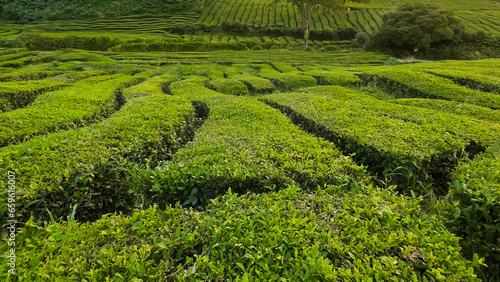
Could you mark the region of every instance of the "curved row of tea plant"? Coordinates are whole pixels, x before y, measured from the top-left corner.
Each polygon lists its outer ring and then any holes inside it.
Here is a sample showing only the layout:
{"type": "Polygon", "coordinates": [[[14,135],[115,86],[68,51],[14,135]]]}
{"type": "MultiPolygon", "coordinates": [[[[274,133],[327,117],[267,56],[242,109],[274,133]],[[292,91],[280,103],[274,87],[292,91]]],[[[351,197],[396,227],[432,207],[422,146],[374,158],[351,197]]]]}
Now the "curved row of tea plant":
{"type": "Polygon", "coordinates": [[[266,192],[285,187],[289,184],[296,184],[305,188],[316,189],[318,185],[331,184],[347,186],[354,182],[367,183],[368,179],[363,168],[354,164],[350,158],[342,156],[338,150],[327,141],[312,137],[302,131],[277,111],[260,102],[248,97],[224,95],[204,87],[205,77],[194,77],[169,85],[172,94],[186,97],[197,105],[199,116],[207,118],[203,126],[192,143],[177,152],[171,161],[155,168],[140,168],[133,173],[131,186],[144,191],[145,199],[163,206],[180,201],[184,204],[203,205],[210,199],[226,191],[229,187],[238,193],[255,192],[266,192]]]}
{"type": "MultiPolygon", "coordinates": [[[[154,77],[150,83],[154,83],[156,90],[148,83],[137,86],[133,94],[127,93],[127,102],[122,109],[100,123],[81,128],[34,138],[20,144],[0,148],[0,166],[3,171],[12,170],[17,173],[17,187],[22,188],[17,195],[17,211],[24,221],[32,214],[36,218],[48,218],[46,208],[57,218],[68,215],[77,204],[77,218],[83,220],[94,219],[105,213],[128,209],[136,205],[136,199],[130,187],[122,186],[120,182],[125,181],[123,173],[128,162],[142,163],[168,159],[171,153],[192,138],[194,117],[192,105],[184,98],[163,95],[162,84],[171,81],[171,77],[154,77]]],[[[2,220],[6,218],[6,209],[2,208],[2,220]]],[[[1,203],[3,207],[7,206],[5,196],[1,203]]]]}
{"type": "MultiPolygon", "coordinates": [[[[5,113],[0,113],[0,146],[4,146],[12,144],[16,144],[37,135],[42,135],[68,129],[81,127],[103,119],[115,111],[118,106],[121,93],[118,89],[135,84],[146,78],[139,75],[135,76],[131,76],[123,74],[117,74],[115,75],[94,77],[77,82],[69,87],[40,95],[34,100],[33,104],[24,108],[5,113]]],[[[144,72],[142,76],[146,76],[151,74],[144,72]]]]}
{"type": "Polygon", "coordinates": [[[385,102],[342,87],[329,87],[315,87],[304,90],[318,94],[286,93],[259,98],[265,102],[281,110],[307,131],[331,140],[347,154],[355,153],[354,159],[363,165],[367,165],[369,170],[375,173],[383,180],[399,184],[403,187],[408,186],[413,187],[416,181],[420,181],[428,185],[432,182],[442,189],[450,177],[450,173],[465,150],[474,154],[482,151],[485,146],[492,143],[500,134],[500,125],[452,115],[430,110],[419,109],[385,102]]]}
{"type": "Polygon", "coordinates": [[[460,242],[467,257],[471,257],[475,254],[486,258],[485,262],[488,267],[483,269],[486,273],[496,274],[496,279],[500,273],[500,249],[499,245],[500,229],[500,138],[499,142],[488,148],[485,153],[479,155],[469,163],[465,163],[458,167],[452,178],[454,181],[449,193],[449,197],[444,205],[441,206],[441,211],[446,215],[448,220],[447,224],[450,231],[462,238],[460,242]]]}
{"type": "Polygon", "coordinates": [[[481,106],[488,107],[494,109],[500,109],[500,96],[493,94],[470,89],[454,84],[452,80],[417,71],[397,69],[375,69],[365,72],[359,75],[365,84],[371,83],[376,85],[385,91],[390,93],[396,97],[423,98],[442,99],[468,103],[481,106]]]}
{"type": "MultiPolygon", "coordinates": [[[[479,266],[482,261],[468,262],[460,255],[459,238],[447,231],[437,217],[422,215],[417,201],[398,196],[391,191],[362,186],[348,191],[338,186],[329,186],[311,195],[294,187],[266,194],[238,196],[230,192],[214,200],[201,212],[176,206],[161,210],[155,207],[135,213],[130,216],[116,215],[103,218],[93,223],[80,224],[75,222],[53,223],[44,227],[31,220],[19,231],[16,254],[28,267],[19,268],[15,276],[25,280],[50,279],[57,281],[111,279],[121,281],[174,279],[179,281],[210,280],[252,281],[285,279],[295,281],[329,281],[373,279],[387,280],[400,279],[411,281],[479,281],[474,274],[473,266],[479,266]]],[[[9,277],[8,264],[1,264],[1,278],[9,277]]],[[[7,252],[7,244],[2,244],[0,251],[7,252]]]]}

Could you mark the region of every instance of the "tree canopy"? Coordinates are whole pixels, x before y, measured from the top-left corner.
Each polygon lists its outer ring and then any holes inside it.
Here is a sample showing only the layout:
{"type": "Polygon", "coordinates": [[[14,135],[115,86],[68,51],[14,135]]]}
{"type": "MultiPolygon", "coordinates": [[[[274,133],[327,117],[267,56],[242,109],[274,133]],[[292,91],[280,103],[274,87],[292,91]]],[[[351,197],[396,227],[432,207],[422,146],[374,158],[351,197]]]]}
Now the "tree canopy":
{"type": "Polygon", "coordinates": [[[383,24],[379,32],[375,33],[372,37],[372,42],[375,46],[395,49],[397,48],[412,51],[417,48],[428,48],[434,45],[439,45],[440,43],[459,40],[463,29],[460,25],[459,19],[450,11],[440,9],[437,5],[420,3],[408,3],[399,7],[396,12],[392,12],[383,16],[383,24]]]}

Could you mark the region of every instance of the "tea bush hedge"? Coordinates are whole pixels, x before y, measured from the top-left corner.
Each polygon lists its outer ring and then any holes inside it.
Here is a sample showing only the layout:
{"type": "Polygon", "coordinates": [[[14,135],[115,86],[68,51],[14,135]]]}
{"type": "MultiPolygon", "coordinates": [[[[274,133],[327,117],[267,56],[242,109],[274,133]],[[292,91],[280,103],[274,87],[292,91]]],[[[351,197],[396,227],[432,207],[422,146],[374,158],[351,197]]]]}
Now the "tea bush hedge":
{"type": "Polygon", "coordinates": [[[179,40],[175,41],[171,41],[153,42],[144,42],[122,43],[109,49],[112,51],[127,52],[143,52],[150,51],[173,52],[207,51],[222,50],[247,50],[247,46],[243,43],[239,42],[210,42],[184,41],[179,40]]]}
{"type": "Polygon", "coordinates": [[[45,92],[52,91],[68,85],[64,83],[56,81],[46,80],[37,80],[33,81],[13,82],[2,82],[0,86],[0,99],[8,100],[11,105],[13,109],[21,108],[26,106],[33,102],[37,96],[45,92]]]}
{"type": "MultiPolygon", "coordinates": [[[[78,204],[76,214],[78,219],[83,220],[99,218],[102,214],[119,210],[126,210],[136,205],[135,198],[131,188],[122,186],[125,168],[129,162],[142,163],[168,159],[173,152],[192,138],[194,117],[192,105],[185,98],[155,94],[128,100],[122,109],[100,123],[83,128],[52,134],[38,138],[34,138],[21,144],[9,146],[0,149],[0,167],[2,171],[13,170],[19,176],[15,179],[18,187],[23,189],[17,192],[16,210],[19,214],[16,219],[26,221],[31,215],[38,219],[49,219],[45,207],[57,218],[68,215],[73,207],[78,204]]],[[[6,208],[2,208],[2,219],[6,219],[6,208]]],[[[5,196],[1,203],[3,207],[7,207],[5,196]]],[[[5,185],[7,180],[2,180],[1,184],[5,185]]]]}
{"type": "Polygon", "coordinates": [[[249,75],[242,75],[232,78],[243,82],[247,87],[248,90],[250,94],[264,94],[273,93],[275,90],[275,86],[267,79],[249,75]]]}
{"type": "Polygon", "coordinates": [[[100,120],[110,115],[117,107],[118,100],[115,98],[121,94],[118,90],[121,87],[137,83],[144,79],[138,75],[137,77],[120,74],[115,75],[95,77],[77,82],[71,86],[60,90],[43,94],[38,96],[32,105],[21,109],[0,115],[0,146],[4,146],[18,143],[37,135],[41,135],[62,130],[84,126],[100,120]],[[78,103],[78,107],[73,106],[78,103]]]}
{"type": "Polygon", "coordinates": [[[248,90],[244,83],[240,81],[232,79],[215,79],[217,80],[213,80],[207,81],[207,86],[208,88],[224,94],[233,95],[249,95],[248,90]]]}
{"type": "Polygon", "coordinates": [[[101,51],[106,51],[112,47],[119,45],[122,42],[118,39],[114,39],[104,36],[67,36],[59,37],[36,34],[31,34],[27,35],[24,35],[21,39],[28,50],[51,51],[65,49],[69,48],[74,49],[86,50],[101,51]]]}
{"type": "Polygon", "coordinates": [[[356,154],[352,157],[358,162],[368,166],[368,170],[374,172],[384,181],[399,184],[401,189],[415,186],[417,180],[426,184],[435,183],[442,194],[452,170],[467,148],[473,154],[480,152],[498,136],[500,129],[497,125],[484,122],[480,127],[480,121],[471,121],[450,115],[440,114],[434,111],[419,111],[414,108],[395,105],[340,87],[329,87],[313,87],[308,90],[322,95],[298,93],[287,93],[262,97],[261,100],[289,115],[295,123],[300,125],[307,131],[332,141],[346,154],[356,154]]]}
{"type": "Polygon", "coordinates": [[[324,140],[314,138],[303,132],[277,111],[256,100],[243,96],[227,96],[203,87],[204,76],[173,83],[169,86],[173,94],[186,97],[198,105],[198,115],[207,118],[203,126],[192,143],[177,152],[171,161],[155,168],[138,168],[132,173],[130,186],[135,187],[142,192],[149,203],[156,203],[164,206],[178,201],[187,205],[204,205],[212,198],[226,191],[229,187],[238,193],[271,191],[285,187],[289,184],[296,184],[302,187],[314,189],[323,184],[337,184],[347,186],[354,182],[366,183],[368,179],[363,168],[354,164],[350,158],[342,156],[332,144],[324,140]]]}
{"type": "Polygon", "coordinates": [[[5,54],[0,55],[0,62],[19,59],[24,57],[28,57],[36,55],[36,52],[28,51],[24,51],[22,52],[17,52],[5,54]]]}
{"type": "Polygon", "coordinates": [[[475,70],[468,69],[467,71],[452,70],[442,69],[433,69],[429,70],[426,70],[426,72],[436,75],[445,77],[460,85],[464,86],[481,91],[488,92],[492,92],[500,95],[500,78],[494,75],[490,76],[487,76],[483,74],[478,74],[474,72],[475,70]]]}
{"type": "Polygon", "coordinates": [[[35,64],[45,63],[55,61],[55,57],[51,54],[47,54],[41,53],[36,56],[27,56],[16,59],[3,61],[4,62],[0,62],[0,68],[20,68],[26,65],[35,64]]]}
{"type": "Polygon", "coordinates": [[[131,99],[138,97],[152,95],[156,95],[165,94],[170,90],[167,90],[169,84],[179,79],[178,77],[169,74],[165,75],[160,75],[150,78],[143,82],[133,86],[127,88],[123,90],[123,96],[126,100],[131,99]]]}
{"type": "Polygon", "coordinates": [[[339,70],[337,71],[311,71],[305,72],[305,74],[312,76],[316,79],[318,85],[355,85],[360,83],[361,81],[359,77],[352,73],[344,70],[339,70]]]}
{"type": "MultiPolygon", "coordinates": [[[[393,191],[361,186],[348,192],[338,186],[329,186],[312,194],[291,186],[281,191],[257,195],[237,195],[230,192],[214,200],[201,212],[176,206],[162,210],[155,206],[129,215],[106,216],[93,223],[80,224],[75,222],[53,223],[44,227],[30,219],[20,230],[16,243],[18,260],[30,267],[20,267],[15,276],[25,280],[50,279],[70,280],[165,281],[170,279],[178,281],[215,280],[242,281],[282,280],[297,281],[399,281],[478,281],[473,269],[482,262],[471,263],[461,256],[457,237],[445,229],[441,221],[421,213],[418,201],[396,196],[393,191]]],[[[1,278],[9,277],[7,264],[1,264],[1,278]]],[[[0,251],[7,252],[8,244],[1,244],[0,251]]]]}
{"type": "Polygon", "coordinates": [[[378,69],[377,70],[367,71],[359,75],[364,83],[372,83],[378,86],[397,97],[406,98],[425,98],[442,99],[468,103],[480,106],[488,107],[494,109],[500,109],[500,96],[494,94],[482,92],[454,84],[451,80],[426,73],[417,71],[397,69],[398,70],[378,69]]]}
{"type": "Polygon", "coordinates": [[[394,99],[390,100],[390,102],[409,106],[425,108],[437,110],[454,114],[467,116],[479,119],[493,122],[500,123],[500,111],[491,109],[490,108],[452,101],[418,98],[403,98],[401,99],[394,99]]]}
{"type": "MultiPolygon", "coordinates": [[[[500,125],[495,122],[476,119],[468,116],[461,116],[429,109],[411,107],[411,106],[396,105],[391,103],[400,99],[393,99],[386,101],[382,101],[370,95],[365,94],[361,92],[338,86],[316,86],[301,89],[302,91],[324,95],[332,99],[338,99],[350,102],[354,107],[369,110],[378,116],[388,117],[405,122],[413,123],[420,126],[427,127],[438,134],[446,135],[450,134],[465,140],[469,144],[467,149],[471,154],[475,154],[484,151],[485,148],[495,142],[500,132],[500,125]]],[[[432,100],[438,104],[441,100],[432,100]]]]}
{"type": "Polygon", "coordinates": [[[283,91],[290,91],[295,90],[299,88],[305,87],[312,86],[316,85],[316,79],[313,77],[308,75],[291,73],[281,73],[275,70],[271,66],[264,64],[255,66],[259,69],[259,76],[268,79],[279,89],[283,91]]]}
{"type": "Polygon", "coordinates": [[[471,258],[475,252],[485,258],[485,262],[488,267],[483,270],[490,277],[500,278],[500,246],[499,242],[500,234],[500,141],[487,149],[485,153],[479,155],[473,160],[459,166],[453,176],[454,182],[450,190],[449,197],[445,205],[442,205],[442,210],[447,217],[449,230],[461,237],[461,244],[466,257],[471,258]]]}

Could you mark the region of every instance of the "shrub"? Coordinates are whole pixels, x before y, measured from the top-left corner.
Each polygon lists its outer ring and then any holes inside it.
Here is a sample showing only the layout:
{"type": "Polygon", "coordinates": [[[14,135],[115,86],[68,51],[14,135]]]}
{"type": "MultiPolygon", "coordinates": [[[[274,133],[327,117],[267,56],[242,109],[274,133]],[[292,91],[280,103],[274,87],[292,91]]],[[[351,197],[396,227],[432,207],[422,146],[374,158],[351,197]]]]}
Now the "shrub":
{"type": "Polygon", "coordinates": [[[477,253],[480,257],[485,257],[485,262],[488,267],[483,269],[486,275],[485,280],[500,278],[500,251],[498,239],[500,234],[500,141],[487,149],[485,153],[478,156],[472,161],[459,166],[453,176],[454,181],[450,189],[449,197],[446,204],[440,206],[441,210],[448,220],[447,224],[451,231],[461,237],[461,243],[465,256],[470,259],[477,253]]]}
{"type": "Polygon", "coordinates": [[[178,80],[177,76],[169,75],[159,75],[148,79],[145,81],[136,85],[129,87],[123,90],[123,96],[126,100],[139,97],[145,96],[166,94],[170,94],[168,89],[168,85],[173,82],[178,80]]]}
{"type": "Polygon", "coordinates": [[[113,39],[103,36],[85,37],[73,36],[57,37],[41,35],[35,35],[30,34],[24,35],[21,38],[28,50],[35,50],[46,51],[59,50],[64,48],[79,49],[97,51],[106,51],[112,47],[119,45],[121,42],[117,39],[113,39]]]}
{"type": "Polygon", "coordinates": [[[259,44],[254,45],[251,49],[251,50],[258,51],[263,50],[263,47],[259,44]]]}
{"type": "Polygon", "coordinates": [[[398,59],[392,58],[394,57],[389,57],[384,63],[383,65],[388,66],[392,66],[400,64],[397,60],[398,59]]]}
{"type": "Polygon", "coordinates": [[[355,27],[348,27],[346,28],[341,28],[337,29],[338,35],[339,33],[340,40],[353,40],[358,32],[355,27]]]}
{"type": "Polygon", "coordinates": [[[306,31],[302,28],[293,28],[290,30],[291,36],[298,38],[304,38],[305,32],[306,31]]]}
{"type": "Polygon", "coordinates": [[[185,34],[194,34],[197,29],[195,26],[191,25],[186,25],[188,26],[175,26],[170,28],[169,31],[170,33],[185,34]]]}
{"type": "Polygon", "coordinates": [[[337,86],[319,87],[305,88],[304,91],[318,94],[290,93],[265,96],[260,99],[290,116],[295,123],[300,125],[306,131],[334,142],[346,154],[354,154],[354,160],[363,165],[385,182],[400,185],[399,190],[420,189],[418,181],[426,186],[434,182],[439,193],[447,192],[446,182],[451,178],[451,171],[466,150],[473,155],[484,150],[484,146],[492,143],[500,132],[500,127],[494,124],[433,111],[402,106],[393,104],[337,86]],[[454,135],[448,134],[453,131],[454,135]]]}
{"type": "Polygon", "coordinates": [[[495,94],[481,92],[476,90],[469,89],[455,84],[449,79],[434,76],[423,72],[405,69],[398,69],[390,68],[384,69],[380,69],[365,72],[359,75],[362,80],[365,84],[370,83],[375,84],[383,90],[397,97],[408,98],[420,98],[443,99],[468,103],[480,106],[488,107],[492,109],[500,109],[500,101],[495,94]]]}
{"type": "Polygon", "coordinates": [[[229,22],[225,22],[221,23],[220,27],[222,30],[229,31],[231,28],[231,23],[229,22]]]}
{"type": "Polygon", "coordinates": [[[372,35],[373,44],[377,47],[388,48],[398,48],[410,51],[420,48],[424,49],[433,46],[442,45],[450,42],[459,43],[462,32],[462,28],[459,24],[459,20],[452,11],[447,11],[439,9],[439,7],[433,4],[415,3],[408,3],[399,7],[397,11],[385,14],[383,18],[383,24],[380,30],[372,35]]]}
{"type": "Polygon", "coordinates": [[[152,51],[175,52],[205,51],[224,50],[246,50],[247,46],[240,42],[235,42],[227,43],[229,42],[213,43],[209,42],[189,41],[162,41],[160,42],[152,42],[148,43],[144,42],[126,43],[117,46],[110,49],[111,51],[128,52],[141,52],[152,51]]]}
{"type": "MultiPolygon", "coordinates": [[[[47,208],[56,219],[68,215],[78,204],[76,217],[81,220],[94,220],[109,212],[126,211],[142,203],[131,188],[123,185],[127,178],[126,167],[134,163],[156,163],[160,160],[165,160],[180,146],[192,138],[194,117],[191,103],[180,97],[174,97],[161,94],[129,99],[120,111],[100,123],[83,128],[32,139],[19,145],[9,146],[0,149],[0,166],[2,170],[13,170],[18,175],[16,179],[17,187],[24,187],[17,193],[16,210],[20,215],[16,219],[26,221],[32,215],[37,220],[48,220],[47,208]]],[[[2,209],[2,220],[6,218],[6,209],[2,209]]],[[[6,196],[1,205],[6,207],[6,196]]]]}
{"type": "MultiPolygon", "coordinates": [[[[347,192],[335,186],[329,186],[323,191],[311,194],[293,187],[267,194],[238,196],[230,192],[212,202],[201,212],[176,206],[162,210],[155,207],[135,212],[130,216],[119,215],[104,217],[94,223],[51,223],[47,227],[29,220],[16,237],[17,257],[33,267],[19,268],[16,276],[26,280],[35,280],[42,275],[78,280],[104,280],[108,277],[118,277],[127,281],[142,280],[160,280],[167,277],[177,280],[210,280],[248,281],[285,279],[292,281],[351,281],[367,279],[422,281],[477,281],[473,267],[479,265],[468,262],[461,256],[457,237],[446,230],[441,222],[432,216],[421,215],[418,201],[397,196],[391,191],[362,187],[347,192]],[[73,267],[66,267],[70,262],[73,267]]],[[[1,264],[2,278],[9,277],[8,264],[1,264]]],[[[7,252],[8,244],[2,244],[0,251],[7,252]]]]}
{"type": "Polygon", "coordinates": [[[439,100],[433,99],[411,98],[401,99],[391,99],[390,102],[415,107],[427,108],[459,115],[470,117],[477,119],[494,122],[495,123],[500,123],[500,112],[497,110],[493,110],[488,108],[454,101],[439,100]]]}
{"type": "Polygon", "coordinates": [[[324,46],[324,49],[327,51],[337,51],[341,49],[340,46],[336,45],[328,45],[324,46]]]}
{"type": "Polygon", "coordinates": [[[8,101],[13,109],[21,108],[26,106],[33,102],[37,96],[43,93],[51,91],[67,86],[67,84],[62,82],[47,80],[33,80],[35,81],[12,82],[3,82],[0,86],[0,99],[4,99],[8,101]]]}
{"type": "Polygon", "coordinates": [[[278,27],[268,26],[264,28],[261,31],[268,36],[272,37],[276,37],[283,36],[287,35],[285,31],[278,27]]]}
{"type": "Polygon", "coordinates": [[[233,78],[242,81],[247,87],[250,94],[266,94],[274,92],[275,88],[275,86],[267,79],[262,78],[248,75],[241,75],[233,78]]]}
{"type": "Polygon", "coordinates": [[[477,67],[475,68],[462,71],[453,69],[452,70],[446,69],[436,69],[426,70],[426,72],[439,76],[447,78],[458,84],[472,89],[481,91],[486,92],[492,92],[500,95],[500,78],[494,76],[482,75],[477,67]]]}
{"type": "Polygon", "coordinates": [[[2,62],[0,62],[0,68],[2,67],[15,68],[20,68],[26,65],[30,65],[45,63],[50,62],[55,60],[55,57],[51,54],[50,54],[41,53],[36,56],[24,56],[17,59],[10,60],[6,60],[2,62]]]}
{"type": "Polygon", "coordinates": [[[355,85],[360,83],[361,81],[359,77],[350,72],[346,72],[345,70],[339,70],[335,71],[309,71],[304,73],[311,76],[315,78],[318,85],[355,85]]]}
{"type": "Polygon", "coordinates": [[[219,79],[207,81],[207,84],[208,88],[224,94],[235,95],[249,95],[248,90],[244,83],[240,81],[232,79],[228,79],[222,78],[224,79],[219,79]]]}
{"type": "Polygon", "coordinates": [[[349,158],[341,156],[334,146],[326,141],[315,138],[303,132],[277,111],[251,98],[243,96],[227,96],[203,87],[203,78],[194,78],[173,83],[169,86],[173,94],[184,96],[194,102],[207,104],[203,107],[209,109],[208,117],[193,143],[178,151],[171,161],[153,169],[139,167],[131,185],[143,193],[147,203],[157,203],[162,207],[179,201],[184,205],[206,205],[211,199],[224,192],[229,188],[238,193],[271,191],[284,188],[289,184],[295,184],[308,189],[316,189],[317,185],[336,184],[347,186],[354,182],[367,183],[368,179],[363,169],[355,165],[349,158]]]}
{"type": "Polygon", "coordinates": [[[269,65],[266,64],[262,64],[257,66],[259,69],[259,76],[263,77],[270,80],[276,87],[284,91],[288,91],[304,87],[312,86],[316,85],[316,80],[311,76],[303,74],[287,73],[281,73],[275,70],[269,65]]]}
{"type": "Polygon", "coordinates": [[[195,9],[204,1],[192,0],[147,1],[128,0],[104,1],[97,0],[79,1],[55,1],[33,0],[14,0],[7,3],[0,2],[2,9],[2,18],[4,19],[16,21],[20,23],[26,23],[43,20],[48,21],[58,20],[79,19],[116,16],[152,14],[165,14],[170,15],[195,9]]]}
{"type": "Polygon", "coordinates": [[[42,135],[67,129],[81,127],[103,119],[111,114],[117,107],[117,97],[121,93],[116,91],[118,88],[141,81],[141,77],[132,77],[119,74],[112,76],[105,76],[95,77],[78,82],[69,87],[60,90],[39,95],[34,103],[29,106],[0,116],[0,146],[4,146],[18,143],[37,135],[42,135]],[[73,106],[78,103],[78,107],[73,106]]]}
{"type": "Polygon", "coordinates": [[[0,113],[7,112],[8,112],[12,110],[12,107],[9,101],[5,99],[0,98],[0,113]]]}
{"type": "Polygon", "coordinates": [[[335,40],[335,36],[336,34],[332,31],[334,30],[327,29],[323,29],[321,30],[310,30],[309,35],[310,35],[310,39],[313,40],[328,41],[335,40]]]}

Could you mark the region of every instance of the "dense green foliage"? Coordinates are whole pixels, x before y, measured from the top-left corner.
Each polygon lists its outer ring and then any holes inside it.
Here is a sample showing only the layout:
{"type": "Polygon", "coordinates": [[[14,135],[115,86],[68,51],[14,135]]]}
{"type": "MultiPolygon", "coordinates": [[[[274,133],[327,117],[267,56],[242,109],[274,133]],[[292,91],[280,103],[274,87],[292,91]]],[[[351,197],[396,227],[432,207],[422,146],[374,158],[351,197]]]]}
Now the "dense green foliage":
{"type": "Polygon", "coordinates": [[[285,91],[289,91],[304,87],[312,86],[316,85],[316,80],[311,76],[302,74],[286,73],[282,73],[276,70],[269,65],[265,64],[254,66],[259,70],[258,75],[264,78],[268,79],[279,89],[285,91]]]}
{"type": "Polygon", "coordinates": [[[146,201],[157,203],[162,206],[180,201],[184,204],[201,205],[208,203],[210,199],[224,192],[229,188],[238,193],[255,192],[266,192],[285,187],[290,184],[296,184],[304,188],[315,189],[320,185],[329,184],[348,186],[352,183],[366,183],[368,180],[362,167],[356,166],[349,158],[343,157],[335,147],[327,142],[307,135],[277,111],[256,100],[246,97],[227,96],[203,87],[206,77],[192,77],[189,79],[173,83],[169,87],[173,94],[186,97],[198,105],[198,113],[200,117],[208,118],[192,143],[178,152],[171,161],[154,169],[140,168],[133,173],[131,186],[135,187],[144,193],[146,201]]]}
{"type": "Polygon", "coordinates": [[[405,70],[401,68],[395,69],[388,68],[384,69],[379,69],[375,71],[369,71],[359,75],[365,84],[371,83],[398,97],[422,98],[441,99],[468,103],[493,109],[500,109],[500,100],[496,94],[478,91],[454,84],[452,80],[417,71],[409,70],[405,70]]]}
{"type": "Polygon", "coordinates": [[[461,37],[462,30],[459,24],[459,19],[450,11],[439,9],[438,5],[418,3],[410,3],[400,6],[396,12],[392,12],[384,15],[382,28],[372,36],[373,44],[381,47],[398,48],[412,51],[417,48],[428,48],[432,46],[441,44],[444,42],[458,42],[461,37]]]}
{"type": "MultiPolygon", "coordinates": [[[[154,162],[165,159],[181,145],[189,141],[193,133],[193,109],[188,101],[179,97],[171,97],[152,92],[150,95],[129,100],[121,110],[101,123],[78,129],[55,134],[50,134],[43,138],[35,138],[21,144],[0,148],[0,167],[5,171],[10,168],[18,173],[17,184],[25,187],[24,192],[18,194],[18,212],[24,221],[31,215],[38,219],[48,219],[46,208],[57,218],[68,215],[73,207],[78,206],[78,218],[82,220],[94,219],[105,213],[129,209],[137,204],[133,191],[129,188],[121,186],[124,167],[129,162],[154,162]],[[30,158],[23,158],[28,153],[30,158]]],[[[2,209],[4,220],[6,209],[2,209]]],[[[161,91],[161,85],[156,82],[157,86],[161,91]]],[[[136,89],[138,95],[143,92],[136,89]]],[[[70,110],[67,105],[64,110],[70,110]]],[[[6,207],[4,200],[1,204],[6,207]]]]}
{"type": "Polygon", "coordinates": [[[250,94],[257,94],[255,93],[262,94],[271,93],[275,90],[275,86],[268,80],[263,78],[253,76],[245,75],[241,75],[234,78],[243,82],[247,87],[250,94]]]}
{"type": "Polygon", "coordinates": [[[240,81],[232,79],[226,79],[222,78],[224,79],[219,79],[208,81],[207,82],[207,87],[216,91],[224,94],[235,95],[249,95],[248,90],[244,83],[240,81]]]}
{"type": "Polygon", "coordinates": [[[103,119],[115,111],[118,105],[117,95],[120,94],[115,90],[124,86],[128,83],[138,83],[140,78],[132,77],[122,74],[118,74],[113,76],[100,76],[87,79],[76,83],[70,87],[40,95],[35,99],[32,105],[15,111],[1,114],[0,119],[1,123],[0,144],[2,146],[18,143],[33,136],[45,134],[84,126],[103,119]],[[78,104],[78,107],[73,107],[74,104],[78,104]]]}
{"type": "Polygon", "coordinates": [[[449,218],[448,226],[452,232],[463,238],[461,242],[465,253],[468,257],[472,257],[474,253],[486,258],[485,262],[488,266],[488,271],[495,274],[496,279],[500,278],[500,250],[498,242],[500,234],[500,142],[495,145],[490,147],[485,153],[478,156],[472,161],[458,167],[454,177],[455,181],[450,189],[449,202],[443,206],[443,211],[449,218]]]}
{"type": "Polygon", "coordinates": [[[346,154],[356,154],[352,157],[387,182],[399,184],[400,188],[415,187],[417,180],[427,185],[431,183],[437,184],[436,189],[444,189],[452,171],[466,146],[474,154],[483,150],[476,144],[487,144],[493,142],[500,132],[500,126],[480,121],[475,122],[455,116],[422,109],[417,109],[388,103],[339,87],[318,87],[305,90],[319,95],[296,93],[279,94],[261,98],[265,102],[283,111],[305,130],[323,137],[333,142],[346,154]],[[399,138],[393,139],[394,134],[399,138]],[[455,132],[451,136],[448,132],[455,132]]]}
{"type": "MultiPolygon", "coordinates": [[[[4,140],[0,152],[0,170],[15,172],[16,199],[15,213],[8,205],[10,192],[0,200],[1,220],[17,218],[16,249],[17,277],[26,280],[51,280],[182,281],[205,280],[258,281],[262,280],[325,281],[453,281],[498,280],[498,173],[500,118],[498,111],[499,60],[449,61],[395,65],[393,58],[369,52],[349,50],[317,42],[322,50],[265,49],[270,47],[257,36],[247,46],[260,46],[264,50],[192,52],[45,51],[37,52],[19,48],[0,49],[0,125],[4,140]]],[[[132,43],[124,32],[119,44],[149,45],[161,40],[148,37],[132,43]]],[[[233,37],[216,35],[221,43],[236,43],[233,37]]],[[[8,279],[8,264],[2,264],[0,278],[8,279]]],[[[202,42],[203,36],[185,36],[185,41],[202,42]]],[[[0,186],[12,185],[13,178],[3,177],[0,186]]],[[[1,244],[0,251],[8,253],[8,244],[1,244]]],[[[66,38],[65,32],[50,37],[66,38]]]]}
{"type": "Polygon", "coordinates": [[[200,3],[198,0],[179,0],[157,1],[148,0],[144,1],[132,0],[104,1],[92,0],[79,0],[75,1],[67,0],[4,0],[2,3],[1,18],[5,20],[12,20],[24,23],[43,20],[62,20],[73,19],[114,17],[122,15],[145,14],[149,13],[164,14],[168,14],[184,12],[193,8],[200,3]]]}
{"type": "Polygon", "coordinates": [[[21,108],[29,104],[39,95],[46,92],[60,88],[66,85],[66,84],[57,81],[43,80],[30,80],[32,81],[18,82],[3,82],[0,86],[0,98],[8,101],[10,105],[9,108],[14,109],[21,108]]]}
{"type": "MultiPolygon", "coordinates": [[[[349,192],[333,185],[315,194],[308,194],[294,187],[275,193],[239,196],[229,193],[216,199],[201,212],[175,206],[162,210],[155,207],[127,216],[105,217],[94,223],[80,224],[72,222],[43,227],[30,220],[22,230],[18,240],[19,254],[30,267],[20,269],[19,277],[28,280],[53,277],[72,280],[102,280],[107,277],[117,281],[162,280],[172,277],[180,281],[227,279],[233,281],[248,281],[285,279],[295,281],[332,281],[369,278],[388,280],[397,277],[414,281],[425,279],[440,281],[475,281],[472,265],[464,260],[459,253],[458,238],[444,229],[441,222],[434,217],[419,214],[418,200],[409,200],[395,195],[390,191],[361,186],[349,192]]],[[[3,278],[8,274],[4,263],[1,267],[3,278]]]]}
{"type": "Polygon", "coordinates": [[[391,102],[409,106],[427,108],[455,114],[467,116],[479,119],[493,122],[500,123],[500,112],[497,110],[493,110],[489,108],[453,101],[440,100],[434,99],[412,98],[404,98],[402,99],[396,99],[389,101],[391,102]]]}

